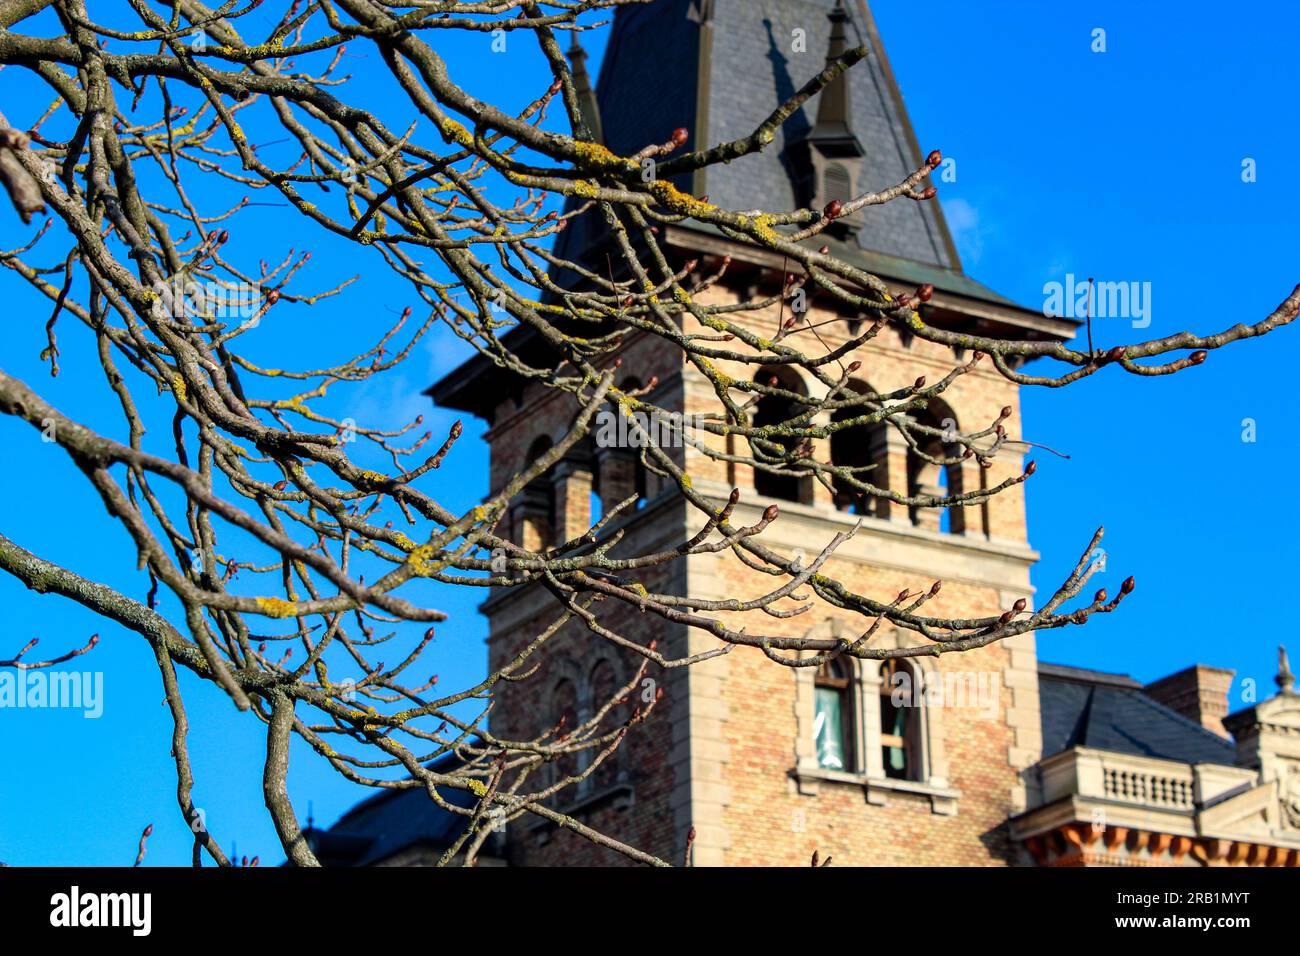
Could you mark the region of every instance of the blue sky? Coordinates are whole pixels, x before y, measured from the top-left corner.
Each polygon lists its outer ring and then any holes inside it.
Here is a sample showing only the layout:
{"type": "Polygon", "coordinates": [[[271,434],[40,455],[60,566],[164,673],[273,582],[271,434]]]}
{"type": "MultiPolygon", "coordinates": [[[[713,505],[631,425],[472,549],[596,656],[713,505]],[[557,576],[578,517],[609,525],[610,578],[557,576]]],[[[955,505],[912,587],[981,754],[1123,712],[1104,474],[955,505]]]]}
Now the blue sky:
{"type": "MultiPolygon", "coordinates": [[[[1300,83],[1291,45],[1300,17],[1289,3],[1233,17],[1211,4],[907,2],[879,0],[873,8],[924,151],[937,146],[957,161],[957,179],[939,192],[969,274],[1029,307],[1042,305],[1044,284],[1066,274],[1152,283],[1151,327],[1135,331],[1127,320],[1098,321],[1098,342],[1110,345],[1184,330],[1211,331],[1262,318],[1300,281],[1300,261],[1291,232],[1300,210],[1293,167],[1300,135],[1291,121],[1300,83]],[[1106,30],[1106,53],[1090,51],[1095,28],[1106,30]],[[1241,182],[1245,158],[1256,160],[1257,182],[1241,182]]],[[[1107,526],[1107,587],[1134,573],[1139,587],[1120,613],[1039,638],[1041,658],[1153,679],[1195,662],[1229,667],[1270,693],[1278,637],[1264,622],[1289,592],[1300,522],[1286,483],[1295,409],[1287,384],[1300,355],[1300,329],[1290,329],[1215,353],[1200,368],[1156,381],[1107,372],[1065,390],[1024,392],[1025,436],[1069,453],[1068,462],[1044,454],[1028,492],[1031,543],[1042,553],[1034,583],[1049,590],[1065,573],[1097,524],[1107,526]],[[1256,421],[1257,442],[1241,441],[1245,418],[1256,421]]],[[[147,863],[187,863],[190,836],[176,809],[169,718],[150,652],[142,640],[57,597],[36,595],[0,576],[0,596],[9,624],[0,640],[4,657],[38,635],[46,652],[79,645],[97,631],[102,643],[82,664],[105,672],[105,714],[95,721],[68,711],[0,711],[0,860],[12,864],[122,864],[131,862],[140,829],[155,823],[147,863]]],[[[27,426],[0,419],[2,533],[44,556],[141,600],[147,588],[121,530],[106,520],[79,473],[27,426]]],[[[226,847],[273,862],[281,858],[260,793],[261,724],[237,716],[221,693],[185,678],[199,804],[226,847]]],[[[53,380],[38,359],[49,309],[7,271],[0,275],[8,317],[2,367],[33,385],[66,414],[117,433],[119,418],[95,372],[93,343],[66,318],[60,323],[63,373],[53,380]]],[[[274,364],[320,364],[371,338],[377,313],[395,315],[414,300],[380,270],[373,268],[343,294],[310,311],[272,311],[251,352],[274,364]]],[[[396,422],[420,413],[439,436],[456,416],[429,408],[418,392],[464,357],[458,342],[440,334],[420,346],[404,370],[338,399],[355,419],[396,422]]],[[[231,230],[258,233],[245,259],[274,258],[296,244],[314,251],[300,288],[320,288],[365,268],[355,251],[317,239],[282,208],[250,209],[231,230]]],[[[515,48],[491,61],[487,38],[442,47],[452,73],[479,96],[519,107],[540,64],[533,52],[515,48]]],[[[473,677],[484,661],[477,594],[446,592],[430,596],[452,619],[438,628],[433,667],[448,684],[473,677]]],[[[365,793],[296,749],[289,790],[300,808],[327,824],[365,793]]],[[[467,434],[435,491],[454,507],[472,505],[486,489],[480,423],[466,421],[467,434]]],[[[0,71],[0,95],[10,122],[21,127],[38,116],[46,99],[24,75],[0,71]]],[[[0,245],[10,249],[31,236],[7,210],[0,218],[0,245]]],[[[166,449],[165,420],[156,418],[154,441],[166,449]]],[[[409,116],[396,110],[384,118],[399,128],[409,116]]],[[[363,78],[356,88],[365,97],[379,92],[363,78]]],[[[373,65],[359,60],[347,67],[362,75],[373,65]]],[[[596,68],[602,43],[588,44],[596,68]]]]}

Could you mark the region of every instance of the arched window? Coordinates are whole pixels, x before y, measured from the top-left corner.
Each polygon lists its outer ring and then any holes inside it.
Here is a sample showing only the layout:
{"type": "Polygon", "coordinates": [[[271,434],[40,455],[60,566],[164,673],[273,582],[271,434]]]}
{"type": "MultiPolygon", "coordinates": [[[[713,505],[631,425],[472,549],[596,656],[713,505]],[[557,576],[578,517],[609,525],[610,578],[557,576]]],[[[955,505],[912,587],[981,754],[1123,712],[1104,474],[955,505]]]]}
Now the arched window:
{"type": "Polygon", "coordinates": [[[813,734],[815,739],[818,765],[825,769],[848,772],[854,771],[853,708],[853,692],[851,674],[848,663],[840,659],[834,659],[821,664],[816,672],[813,734]]]}
{"type": "MultiPolygon", "coordinates": [[[[607,660],[601,660],[592,668],[589,679],[593,715],[609,703],[618,689],[618,682],[613,665],[607,660]]],[[[605,758],[592,774],[594,785],[599,789],[610,786],[618,781],[621,747],[605,758]]],[[[619,707],[616,703],[606,714],[599,724],[599,733],[604,735],[620,725],[619,707]]],[[[592,756],[593,761],[600,751],[593,751],[592,756]]],[[[603,745],[600,750],[606,749],[603,745]]]]}
{"type": "MultiPolygon", "coordinates": [[[[543,474],[530,481],[517,496],[512,507],[512,538],[521,546],[531,550],[539,550],[552,545],[555,525],[555,500],[553,483],[550,474],[543,474]]],[[[548,452],[553,444],[548,436],[539,436],[529,447],[524,463],[526,467],[548,452]]]]}
{"type": "MultiPolygon", "coordinates": [[[[637,497],[635,508],[639,509],[645,506],[650,496],[648,472],[642,461],[643,443],[647,440],[655,441],[657,436],[648,416],[643,413],[639,422],[645,435],[636,429],[624,407],[611,399],[600,413],[600,422],[595,431],[596,487],[600,497],[602,515],[634,493],[637,497]]],[[[642,388],[639,379],[629,376],[619,383],[618,388],[626,393],[642,388]]]]}
{"type": "MultiPolygon", "coordinates": [[[[853,478],[885,489],[888,483],[885,444],[887,424],[881,423],[869,424],[863,423],[839,429],[833,432],[830,439],[831,460],[833,465],[849,468],[868,468],[868,470],[854,473],[853,478]]],[[[869,496],[847,480],[836,477],[834,502],[837,509],[859,515],[883,516],[885,501],[869,496]]],[[[837,409],[832,416],[832,423],[858,419],[873,411],[864,405],[856,405],[848,408],[837,409]]],[[[859,394],[874,394],[868,385],[853,382],[850,387],[859,394]]]]}
{"type": "MultiPolygon", "coordinates": [[[[938,431],[938,435],[914,433],[917,445],[915,449],[909,448],[908,463],[909,496],[927,495],[935,497],[944,497],[963,493],[961,460],[938,465],[929,459],[956,459],[962,452],[962,445],[944,437],[960,434],[955,416],[947,406],[932,399],[931,408],[913,417],[918,423],[938,431]]],[[[942,508],[911,506],[909,510],[912,524],[954,534],[965,534],[965,512],[962,507],[942,508]]]]}
{"type": "Polygon", "coordinates": [[[884,773],[889,778],[907,780],[919,780],[921,774],[919,693],[915,685],[913,670],[901,660],[891,659],[882,663],[879,689],[880,705],[880,740],[884,773]]]}
{"type": "MultiPolygon", "coordinates": [[[[806,503],[811,502],[811,479],[802,476],[771,471],[766,468],[754,467],[754,486],[759,495],[785,500],[806,503]]],[[[802,404],[790,398],[766,395],[759,400],[752,422],[757,427],[783,424],[801,415],[806,409],[802,404]]],[[[773,387],[798,394],[806,394],[802,385],[790,372],[775,372],[765,369],[758,373],[755,380],[767,383],[775,377],[778,383],[773,387]]],[[[768,460],[780,453],[771,445],[777,445],[789,450],[797,444],[797,439],[792,437],[775,436],[768,439],[761,452],[750,445],[755,460],[769,466],[777,464],[768,460]]]]}
{"type": "MultiPolygon", "coordinates": [[[[574,682],[564,678],[556,683],[553,690],[551,703],[552,725],[559,728],[555,735],[557,744],[562,746],[580,723],[578,690],[574,682]]],[[[556,760],[556,772],[558,778],[577,776],[580,768],[580,762],[578,753],[563,753],[556,760]]]]}
{"type": "Polygon", "coordinates": [[[549,451],[553,444],[551,440],[548,436],[543,435],[537,437],[530,445],[527,453],[525,457],[525,465],[531,464],[547,452],[549,451]]]}

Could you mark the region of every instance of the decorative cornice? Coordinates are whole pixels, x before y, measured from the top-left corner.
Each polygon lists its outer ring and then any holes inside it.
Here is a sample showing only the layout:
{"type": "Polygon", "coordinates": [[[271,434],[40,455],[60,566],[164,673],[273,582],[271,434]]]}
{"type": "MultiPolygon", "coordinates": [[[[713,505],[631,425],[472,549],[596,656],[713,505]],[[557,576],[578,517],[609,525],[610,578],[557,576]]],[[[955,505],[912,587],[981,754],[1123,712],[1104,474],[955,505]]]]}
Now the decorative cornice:
{"type": "Polygon", "coordinates": [[[1022,840],[1024,846],[1039,866],[1160,866],[1211,865],[1300,868],[1300,848],[1279,846],[1259,841],[1185,836],[1154,830],[1126,827],[1096,827],[1088,823],[1072,822],[1022,840]]]}

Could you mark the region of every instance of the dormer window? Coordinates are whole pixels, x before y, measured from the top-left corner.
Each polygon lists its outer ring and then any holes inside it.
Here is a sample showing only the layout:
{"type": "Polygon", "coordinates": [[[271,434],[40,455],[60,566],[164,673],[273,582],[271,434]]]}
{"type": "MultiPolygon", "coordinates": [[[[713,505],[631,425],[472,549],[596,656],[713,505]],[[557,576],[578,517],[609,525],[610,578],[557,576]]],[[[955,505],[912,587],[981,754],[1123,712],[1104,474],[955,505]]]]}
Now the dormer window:
{"type": "Polygon", "coordinates": [[[842,163],[828,163],[823,170],[822,191],[827,203],[836,200],[846,202],[853,198],[853,187],[852,178],[846,166],[842,163]]]}
{"type": "MultiPolygon", "coordinates": [[[[851,99],[847,73],[842,73],[819,93],[816,122],[805,138],[793,146],[796,163],[802,164],[805,183],[810,184],[805,200],[812,209],[823,210],[832,201],[848,202],[858,194],[858,174],[865,151],[851,128],[851,99]]],[[[827,65],[834,63],[847,49],[846,23],[849,15],[840,2],[827,14],[832,25],[827,55],[827,65]]],[[[834,221],[828,231],[843,238],[855,232],[862,224],[860,215],[853,214],[834,221]]]]}

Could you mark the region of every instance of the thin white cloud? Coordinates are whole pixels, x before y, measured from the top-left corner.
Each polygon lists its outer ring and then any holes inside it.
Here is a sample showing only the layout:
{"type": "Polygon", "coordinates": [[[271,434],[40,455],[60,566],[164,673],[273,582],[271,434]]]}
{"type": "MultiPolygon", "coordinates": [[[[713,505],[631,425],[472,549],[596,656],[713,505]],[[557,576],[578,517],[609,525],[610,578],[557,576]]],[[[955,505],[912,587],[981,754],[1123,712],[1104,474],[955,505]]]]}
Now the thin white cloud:
{"type": "Polygon", "coordinates": [[[944,202],[943,207],[947,223],[962,260],[973,264],[979,262],[983,254],[985,237],[989,231],[981,222],[978,210],[968,200],[957,198],[944,202]]]}

